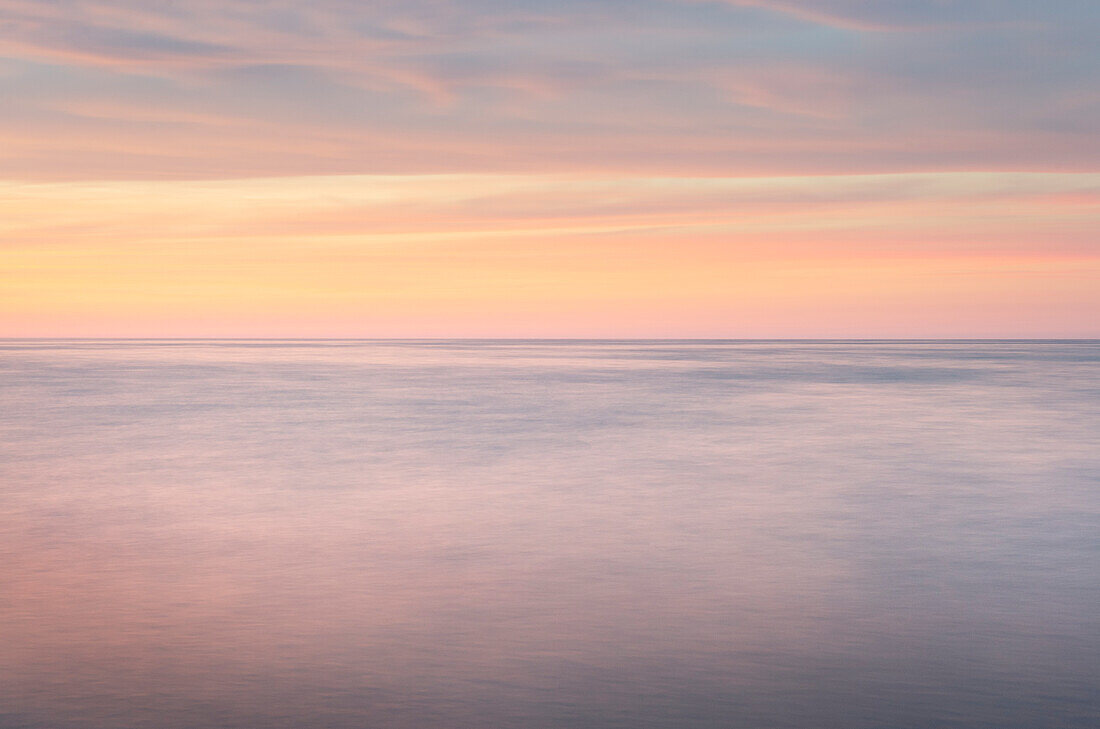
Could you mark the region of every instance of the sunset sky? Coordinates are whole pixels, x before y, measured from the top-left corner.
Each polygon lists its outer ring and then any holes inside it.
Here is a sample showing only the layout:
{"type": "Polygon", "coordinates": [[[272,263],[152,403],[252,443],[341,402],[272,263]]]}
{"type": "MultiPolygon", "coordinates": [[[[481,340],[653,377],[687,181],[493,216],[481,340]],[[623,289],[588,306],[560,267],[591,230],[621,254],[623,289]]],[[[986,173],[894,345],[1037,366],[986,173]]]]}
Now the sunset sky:
{"type": "Polygon", "coordinates": [[[1100,319],[1100,3],[1095,0],[285,0],[0,0],[0,336],[265,337],[1099,337],[1100,319]]]}

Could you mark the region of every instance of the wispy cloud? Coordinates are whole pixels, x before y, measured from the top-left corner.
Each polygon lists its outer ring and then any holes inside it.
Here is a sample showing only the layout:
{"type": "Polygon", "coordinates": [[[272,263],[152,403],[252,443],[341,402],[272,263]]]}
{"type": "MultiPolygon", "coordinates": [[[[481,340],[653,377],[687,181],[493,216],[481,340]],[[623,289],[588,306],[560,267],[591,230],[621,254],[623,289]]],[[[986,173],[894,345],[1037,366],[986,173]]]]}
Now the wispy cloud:
{"type": "Polygon", "coordinates": [[[718,0],[735,6],[759,8],[789,15],[803,21],[858,31],[883,32],[914,30],[944,30],[954,28],[978,27],[991,28],[1017,26],[1043,26],[1073,19],[1097,22],[1096,6],[1088,0],[1059,0],[1046,4],[1040,10],[1031,0],[718,0]]]}
{"type": "Polygon", "coordinates": [[[118,0],[0,1],[0,95],[6,108],[0,118],[0,176],[25,178],[212,177],[290,174],[568,170],[643,171],[648,174],[719,174],[832,173],[951,169],[1089,170],[1098,156],[1100,109],[1090,71],[1100,58],[1088,30],[1099,27],[1094,3],[1005,3],[805,1],[697,2],[678,0],[521,1],[264,3],[234,0],[163,4],[118,0]],[[118,115],[100,113],[107,108],[131,110],[118,115]]]}
{"type": "Polygon", "coordinates": [[[1100,107],[1094,71],[1100,64],[1100,4],[1092,0],[680,0],[188,0],[0,0],[0,334],[474,334],[752,336],[1051,334],[1095,335],[1100,107]],[[356,328],[368,315],[379,328],[356,328]]]}

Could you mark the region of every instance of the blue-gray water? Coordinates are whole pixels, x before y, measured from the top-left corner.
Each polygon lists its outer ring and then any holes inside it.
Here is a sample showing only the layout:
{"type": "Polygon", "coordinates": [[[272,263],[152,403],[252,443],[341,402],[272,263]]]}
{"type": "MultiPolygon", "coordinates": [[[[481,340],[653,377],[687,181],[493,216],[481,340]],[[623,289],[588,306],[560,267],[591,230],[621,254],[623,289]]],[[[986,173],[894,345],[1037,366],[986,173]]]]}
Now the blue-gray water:
{"type": "Polygon", "coordinates": [[[1093,342],[155,342],[7,341],[0,351],[0,728],[105,729],[208,727],[374,729],[837,728],[1100,727],[1100,344],[1093,342]]]}

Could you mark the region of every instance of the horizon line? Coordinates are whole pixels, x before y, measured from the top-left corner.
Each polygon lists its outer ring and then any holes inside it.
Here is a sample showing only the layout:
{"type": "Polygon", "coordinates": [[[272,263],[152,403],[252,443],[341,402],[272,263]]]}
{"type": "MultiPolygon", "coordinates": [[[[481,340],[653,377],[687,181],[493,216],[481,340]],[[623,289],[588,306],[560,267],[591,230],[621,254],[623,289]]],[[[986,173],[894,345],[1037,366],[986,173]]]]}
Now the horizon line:
{"type": "Polygon", "coordinates": [[[0,337],[0,342],[35,342],[58,341],[81,342],[329,342],[569,342],[633,343],[642,342],[689,343],[787,342],[816,343],[901,342],[920,343],[959,342],[976,343],[1100,343],[1100,337],[1044,337],[1040,338],[978,337],[863,338],[859,337],[835,338],[822,337],[750,338],[724,337],[479,337],[203,337],[79,337],[54,336],[50,337],[0,337]]]}

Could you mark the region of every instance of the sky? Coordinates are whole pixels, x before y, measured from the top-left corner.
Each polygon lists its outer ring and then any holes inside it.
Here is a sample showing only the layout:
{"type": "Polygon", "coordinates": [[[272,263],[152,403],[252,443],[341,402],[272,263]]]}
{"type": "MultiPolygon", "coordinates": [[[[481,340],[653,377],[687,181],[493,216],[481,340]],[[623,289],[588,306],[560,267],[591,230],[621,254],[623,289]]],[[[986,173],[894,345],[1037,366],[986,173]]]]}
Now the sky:
{"type": "Polygon", "coordinates": [[[177,337],[1100,337],[1100,1],[1080,0],[280,0],[0,0],[0,336],[177,337]]]}

